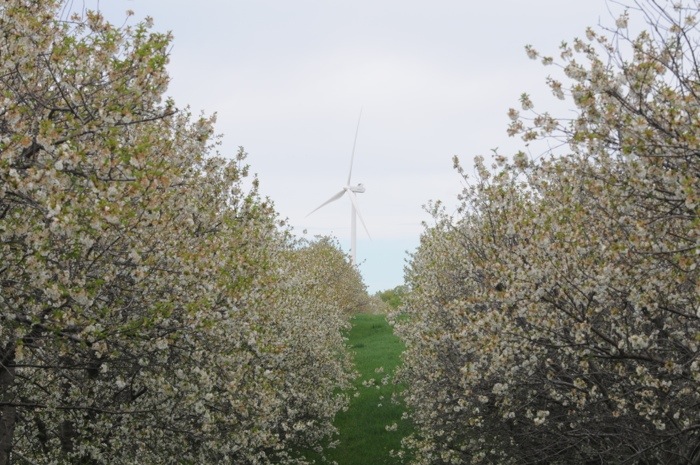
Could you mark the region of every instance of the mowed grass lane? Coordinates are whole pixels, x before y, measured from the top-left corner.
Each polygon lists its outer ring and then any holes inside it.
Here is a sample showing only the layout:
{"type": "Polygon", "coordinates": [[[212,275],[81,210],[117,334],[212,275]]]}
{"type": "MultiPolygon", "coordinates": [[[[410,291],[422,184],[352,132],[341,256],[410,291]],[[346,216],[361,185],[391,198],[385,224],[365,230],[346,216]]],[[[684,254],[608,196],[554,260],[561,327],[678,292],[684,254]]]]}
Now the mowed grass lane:
{"type": "Polygon", "coordinates": [[[336,424],[340,433],[338,447],[329,451],[327,457],[341,465],[398,465],[404,462],[390,456],[390,450],[399,450],[401,438],[410,433],[410,422],[401,419],[404,409],[403,405],[392,401],[392,397],[399,389],[392,381],[394,370],[400,362],[400,355],[404,348],[403,343],[395,336],[384,315],[360,314],[353,318],[351,330],[348,335],[348,343],[354,355],[355,366],[360,375],[355,382],[356,394],[351,400],[348,411],[339,413],[336,418],[336,424]],[[396,425],[396,430],[388,431],[386,426],[396,425]]]}

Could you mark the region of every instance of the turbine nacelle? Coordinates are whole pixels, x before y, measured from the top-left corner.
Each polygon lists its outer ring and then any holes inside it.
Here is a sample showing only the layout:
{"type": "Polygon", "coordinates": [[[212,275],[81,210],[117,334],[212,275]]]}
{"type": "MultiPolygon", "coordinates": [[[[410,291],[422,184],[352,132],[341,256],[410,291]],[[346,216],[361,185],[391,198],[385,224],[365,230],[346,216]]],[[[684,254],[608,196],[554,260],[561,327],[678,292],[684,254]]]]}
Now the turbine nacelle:
{"type": "Polygon", "coordinates": [[[347,186],[346,189],[351,191],[355,193],[363,193],[365,192],[365,188],[362,183],[359,183],[355,186],[347,186]]]}

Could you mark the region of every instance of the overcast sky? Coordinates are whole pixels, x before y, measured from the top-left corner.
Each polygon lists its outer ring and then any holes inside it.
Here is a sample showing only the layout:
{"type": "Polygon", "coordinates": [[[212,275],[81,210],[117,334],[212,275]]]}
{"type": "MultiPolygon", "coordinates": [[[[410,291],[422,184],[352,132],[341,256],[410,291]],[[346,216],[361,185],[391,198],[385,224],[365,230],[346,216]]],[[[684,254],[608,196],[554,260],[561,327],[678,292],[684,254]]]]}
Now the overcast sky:
{"type": "Polygon", "coordinates": [[[521,92],[532,94],[536,109],[550,109],[555,103],[544,84],[548,74],[555,71],[525,57],[524,46],[530,43],[545,53],[554,54],[561,41],[584,35],[585,27],[612,23],[605,0],[512,0],[490,1],[440,0],[213,0],[186,1],[160,0],[102,0],[99,7],[112,22],[122,24],[126,9],[135,10],[135,18],[153,16],[156,30],[173,32],[169,92],[179,106],[190,105],[195,112],[218,113],[217,131],[224,135],[221,153],[232,156],[240,145],[247,150],[252,171],[259,175],[262,193],[273,200],[280,215],[288,220],[298,235],[335,235],[346,252],[349,248],[351,202],[345,197],[307,217],[308,213],[342,188],[347,177],[358,115],[362,109],[352,182],[365,184],[366,192],[357,196],[372,239],[358,225],[358,263],[371,293],[403,284],[405,258],[417,247],[423,222],[431,220],[422,207],[431,200],[440,200],[453,210],[463,182],[452,168],[451,156],[458,155],[468,168],[474,155],[489,154],[494,147],[506,155],[523,146],[506,135],[508,107],[517,107],[521,92]]]}

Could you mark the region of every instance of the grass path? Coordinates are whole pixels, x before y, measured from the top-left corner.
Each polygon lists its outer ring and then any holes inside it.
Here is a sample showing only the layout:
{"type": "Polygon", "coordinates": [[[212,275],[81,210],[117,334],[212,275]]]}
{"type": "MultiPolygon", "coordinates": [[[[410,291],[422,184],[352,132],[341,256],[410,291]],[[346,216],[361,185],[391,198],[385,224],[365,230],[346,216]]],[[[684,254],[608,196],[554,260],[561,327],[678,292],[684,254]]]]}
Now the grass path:
{"type": "Polygon", "coordinates": [[[340,433],[340,444],[336,449],[330,450],[327,456],[341,465],[400,465],[400,460],[390,457],[390,450],[399,450],[401,438],[410,433],[410,424],[400,419],[405,407],[392,401],[392,396],[398,389],[390,380],[396,367],[400,361],[400,355],[404,347],[401,341],[395,336],[384,315],[361,314],[354,317],[351,330],[348,335],[348,342],[354,355],[355,366],[360,376],[355,382],[357,396],[352,398],[348,411],[339,413],[336,418],[336,424],[340,433]],[[386,425],[397,424],[396,431],[387,431],[386,425]]]}

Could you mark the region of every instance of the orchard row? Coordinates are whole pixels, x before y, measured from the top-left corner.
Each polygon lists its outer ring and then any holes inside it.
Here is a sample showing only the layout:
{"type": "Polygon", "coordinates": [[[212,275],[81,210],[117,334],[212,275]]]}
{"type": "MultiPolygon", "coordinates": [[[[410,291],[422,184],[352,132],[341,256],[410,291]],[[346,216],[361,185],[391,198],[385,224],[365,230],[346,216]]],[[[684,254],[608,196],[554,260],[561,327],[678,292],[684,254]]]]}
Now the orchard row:
{"type": "Polygon", "coordinates": [[[538,157],[523,151],[510,158],[495,154],[491,166],[482,157],[476,161],[476,176],[470,179],[455,161],[466,182],[459,213],[449,216],[436,206],[435,225],[424,232],[407,274],[408,298],[396,321],[397,332],[407,344],[402,379],[408,386],[405,397],[418,431],[404,441],[416,464],[635,464],[700,464],[700,148],[700,83],[698,2],[631,2],[611,28],[587,29],[585,38],[561,44],[559,57],[544,57],[528,46],[527,53],[565,76],[547,78],[553,94],[577,110],[571,119],[536,111],[528,95],[521,96],[522,110],[511,109],[510,135],[520,135],[527,144],[544,141],[555,150],[538,157]]]}
{"type": "Polygon", "coordinates": [[[0,464],[112,464],[295,463],[289,451],[321,447],[335,431],[331,421],[348,402],[343,392],[354,373],[340,332],[348,326],[348,314],[367,303],[362,279],[333,241],[324,238],[310,243],[295,241],[276,215],[271,203],[257,193],[257,180],[248,178],[243,150],[232,160],[217,156],[212,118],[195,118],[163,97],[168,81],[167,67],[170,35],[153,32],[148,22],[129,27],[113,27],[97,13],[67,16],[70,2],[11,0],[0,5],[0,319],[0,464]]]}

